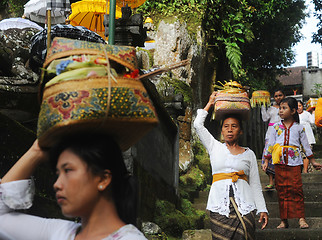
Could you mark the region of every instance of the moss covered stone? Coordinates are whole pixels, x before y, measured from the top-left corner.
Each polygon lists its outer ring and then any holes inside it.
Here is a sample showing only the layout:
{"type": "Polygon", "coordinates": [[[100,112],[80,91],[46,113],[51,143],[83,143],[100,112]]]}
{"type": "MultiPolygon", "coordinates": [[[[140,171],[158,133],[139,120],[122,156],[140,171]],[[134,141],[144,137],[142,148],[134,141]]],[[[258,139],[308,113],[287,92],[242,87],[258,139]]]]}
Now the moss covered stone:
{"type": "Polygon", "coordinates": [[[208,154],[205,148],[200,141],[196,141],[192,146],[194,155],[194,161],[197,166],[198,164],[199,169],[204,173],[206,182],[208,185],[212,180],[212,174],[211,170],[210,159],[208,154]]]}
{"type": "Polygon", "coordinates": [[[156,215],[155,221],[161,228],[165,232],[169,235],[175,237],[181,237],[184,230],[191,229],[191,228],[195,229],[199,229],[203,227],[203,223],[205,218],[205,212],[199,211],[192,208],[192,203],[185,199],[181,203],[181,210],[176,209],[174,205],[166,201],[157,201],[156,206],[157,206],[156,211],[157,217],[156,215]]]}

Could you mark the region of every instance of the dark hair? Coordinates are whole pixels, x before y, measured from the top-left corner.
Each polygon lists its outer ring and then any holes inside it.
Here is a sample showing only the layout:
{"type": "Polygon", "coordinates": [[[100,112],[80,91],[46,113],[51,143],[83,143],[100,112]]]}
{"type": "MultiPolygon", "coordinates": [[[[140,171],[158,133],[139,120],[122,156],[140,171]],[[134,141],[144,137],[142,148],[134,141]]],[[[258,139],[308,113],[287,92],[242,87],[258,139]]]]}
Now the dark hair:
{"type": "Polygon", "coordinates": [[[298,123],[299,123],[299,115],[297,111],[298,109],[298,103],[296,99],[292,97],[288,97],[283,99],[282,98],[281,103],[287,103],[291,110],[295,109],[295,114],[293,116],[294,120],[298,123]]]}
{"type": "Polygon", "coordinates": [[[274,96],[276,92],[280,91],[284,96],[286,96],[285,93],[285,92],[282,88],[278,88],[273,91],[273,96],[274,96]]]}
{"type": "Polygon", "coordinates": [[[237,120],[238,120],[241,131],[242,129],[243,131],[242,118],[240,115],[236,114],[227,114],[223,116],[221,123],[221,128],[222,128],[224,121],[229,118],[233,118],[237,120]]]}
{"type": "Polygon", "coordinates": [[[304,108],[304,103],[300,100],[298,100],[298,104],[299,102],[304,108]]]}
{"type": "Polygon", "coordinates": [[[64,150],[68,149],[81,158],[87,165],[89,170],[95,175],[99,175],[104,173],[104,170],[110,170],[112,174],[112,180],[111,182],[112,192],[111,196],[116,206],[119,217],[126,223],[136,225],[137,203],[137,183],[135,178],[129,175],[124,162],[122,153],[118,145],[112,137],[101,134],[84,134],[82,135],[78,134],[65,138],[50,150],[50,161],[55,170],[57,162],[60,155],[64,150]]]}

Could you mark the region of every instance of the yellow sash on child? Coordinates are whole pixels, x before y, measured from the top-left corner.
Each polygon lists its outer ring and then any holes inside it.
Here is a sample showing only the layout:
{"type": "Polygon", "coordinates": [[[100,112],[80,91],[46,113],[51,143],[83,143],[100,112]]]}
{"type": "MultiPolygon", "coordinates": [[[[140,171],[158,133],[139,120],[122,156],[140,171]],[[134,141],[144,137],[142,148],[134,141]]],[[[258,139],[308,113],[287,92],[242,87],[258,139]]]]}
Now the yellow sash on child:
{"type": "Polygon", "coordinates": [[[299,148],[296,146],[281,146],[281,145],[277,143],[273,146],[272,157],[273,164],[278,164],[280,163],[280,159],[282,155],[282,148],[299,148]]]}

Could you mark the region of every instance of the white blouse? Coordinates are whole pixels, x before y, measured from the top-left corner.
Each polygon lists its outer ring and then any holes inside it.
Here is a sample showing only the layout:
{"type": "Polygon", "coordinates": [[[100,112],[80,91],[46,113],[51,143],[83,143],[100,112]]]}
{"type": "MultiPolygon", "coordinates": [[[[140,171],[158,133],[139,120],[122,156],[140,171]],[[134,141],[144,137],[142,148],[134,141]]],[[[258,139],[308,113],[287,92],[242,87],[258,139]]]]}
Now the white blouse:
{"type": "Polygon", "coordinates": [[[279,108],[278,108],[271,106],[267,109],[266,108],[263,104],[261,108],[262,120],[265,122],[269,121],[269,125],[267,131],[266,130],[265,141],[270,135],[270,131],[272,131],[272,124],[273,124],[277,123],[281,121],[281,119],[279,115],[279,108]]]}
{"type": "Polygon", "coordinates": [[[248,178],[248,182],[239,178],[236,183],[232,182],[232,179],[226,179],[214,182],[211,187],[208,199],[207,209],[213,212],[216,212],[222,215],[229,216],[229,190],[231,185],[232,187],[236,203],[239,211],[243,216],[256,209],[257,209],[257,213],[263,212],[267,212],[265,201],[262,193],[261,184],[258,171],[258,167],[256,157],[253,151],[247,148],[244,153],[236,155],[232,155],[225,144],[222,143],[215,139],[211,134],[204,126],[204,122],[208,113],[208,112],[202,109],[198,109],[194,125],[201,141],[209,153],[212,170],[212,174],[237,172],[243,169],[248,178]]]}
{"type": "MultiPolygon", "coordinates": [[[[33,180],[26,180],[14,181],[6,183],[0,184],[0,239],[3,240],[71,240],[75,239],[77,229],[82,225],[71,221],[59,219],[49,219],[25,214],[12,211],[15,209],[27,209],[31,207],[34,194],[34,187],[33,180]]],[[[131,240],[135,239],[140,240],[146,240],[145,236],[134,226],[129,223],[102,240],[131,240]]]]}
{"type": "Polygon", "coordinates": [[[300,115],[299,113],[300,124],[304,125],[306,134],[309,142],[309,144],[316,144],[316,143],[313,131],[311,125],[312,124],[314,124],[315,120],[313,115],[308,112],[304,110],[300,115]]]}
{"type": "Polygon", "coordinates": [[[275,123],[273,127],[274,131],[272,131],[270,136],[268,140],[268,146],[265,150],[264,155],[267,159],[270,159],[272,155],[273,146],[278,143],[282,146],[294,146],[297,148],[283,148],[282,151],[281,161],[280,164],[285,164],[291,166],[295,166],[302,165],[303,161],[302,156],[300,152],[300,148],[302,145],[303,150],[308,158],[313,157],[313,153],[311,149],[306,135],[304,126],[294,121],[288,128],[283,124],[283,120],[279,123],[275,123]]]}

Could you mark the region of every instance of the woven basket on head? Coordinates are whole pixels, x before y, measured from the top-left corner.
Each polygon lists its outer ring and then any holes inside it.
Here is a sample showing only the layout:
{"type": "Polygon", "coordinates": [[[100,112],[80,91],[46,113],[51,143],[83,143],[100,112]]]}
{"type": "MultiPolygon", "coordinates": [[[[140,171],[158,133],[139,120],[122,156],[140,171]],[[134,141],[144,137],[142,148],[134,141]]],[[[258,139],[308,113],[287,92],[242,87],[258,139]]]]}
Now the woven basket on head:
{"type": "MultiPolygon", "coordinates": [[[[158,121],[155,109],[141,81],[137,78],[116,77],[115,81],[105,77],[94,77],[65,81],[54,84],[44,88],[39,116],[37,134],[40,147],[50,147],[61,139],[70,134],[99,132],[114,136],[122,150],[126,150],[140,139],[152,128],[158,123],[158,121]]],[[[59,38],[54,40],[48,56],[44,65],[46,66],[55,59],[68,56],[66,52],[70,55],[85,54],[103,54],[98,50],[102,47],[92,43],[75,40],[59,38]],[[76,47],[73,51],[72,46],[76,47]]],[[[135,48],[129,47],[103,45],[109,58],[125,66],[134,71],[136,66],[135,48]]]]}
{"type": "Polygon", "coordinates": [[[248,97],[247,92],[238,93],[222,92],[218,92],[215,99],[214,111],[215,115],[215,119],[220,120],[226,115],[234,114],[235,115],[240,115],[240,116],[243,120],[247,120],[249,116],[250,108],[250,101],[248,97]]]}

